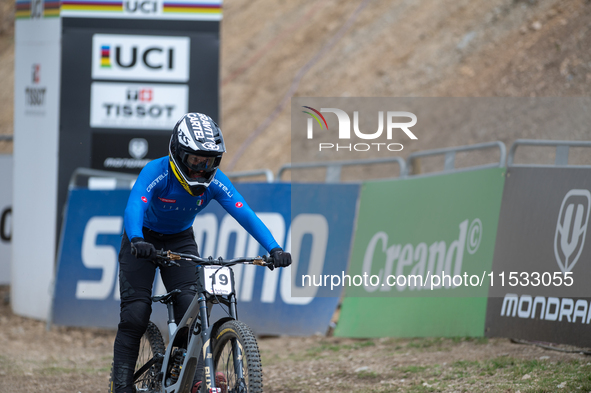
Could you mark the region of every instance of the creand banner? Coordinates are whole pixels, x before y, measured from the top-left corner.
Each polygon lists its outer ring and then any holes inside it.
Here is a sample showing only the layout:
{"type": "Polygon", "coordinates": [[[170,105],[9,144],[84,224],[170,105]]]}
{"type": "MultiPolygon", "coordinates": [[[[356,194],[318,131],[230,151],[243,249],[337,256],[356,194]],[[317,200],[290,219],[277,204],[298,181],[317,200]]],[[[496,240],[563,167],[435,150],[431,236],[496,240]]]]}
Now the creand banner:
{"type": "Polygon", "coordinates": [[[487,295],[504,180],[504,167],[450,174],[389,181],[368,182],[363,184],[360,196],[360,204],[350,265],[340,317],[335,332],[337,336],[358,337],[483,336],[484,330],[487,295]]]}
{"type": "MultiPolygon", "coordinates": [[[[250,266],[234,266],[239,317],[258,334],[308,335],[326,332],[339,300],[340,291],[327,293],[325,288],[318,288],[314,296],[299,296],[296,278],[311,271],[328,274],[346,271],[359,190],[359,185],[298,185],[297,203],[292,205],[292,189],[290,184],[270,184],[237,184],[236,188],[270,230],[279,243],[292,252],[294,262],[291,268],[270,270],[266,268],[250,266]]],[[[60,325],[116,328],[119,318],[118,256],[123,228],[123,214],[129,194],[127,190],[97,191],[75,189],[70,192],[59,254],[59,262],[54,294],[52,322],[60,325]]],[[[266,251],[219,205],[214,201],[198,215],[193,227],[201,256],[231,257],[264,255],[266,251]]],[[[160,327],[165,327],[165,307],[159,304],[153,306],[153,318],[160,327]]],[[[166,293],[158,274],[154,287],[154,294],[166,293]]]]}
{"type": "Polygon", "coordinates": [[[591,208],[591,170],[584,168],[545,168],[511,167],[508,171],[503,197],[493,264],[494,284],[490,287],[486,321],[486,335],[492,337],[507,337],[575,345],[582,347],[591,347],[591,339],[588,333],[591,319],[589,283],[591,279],[591,242],[588,228],[591,208]]]}

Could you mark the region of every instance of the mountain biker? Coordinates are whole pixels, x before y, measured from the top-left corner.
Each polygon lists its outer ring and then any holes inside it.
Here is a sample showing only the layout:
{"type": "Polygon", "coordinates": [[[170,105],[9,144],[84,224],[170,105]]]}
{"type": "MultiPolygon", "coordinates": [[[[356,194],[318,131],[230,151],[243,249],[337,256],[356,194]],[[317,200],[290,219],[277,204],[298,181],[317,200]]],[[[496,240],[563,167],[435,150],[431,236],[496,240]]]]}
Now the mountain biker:
{"type": "MultiPolygon", "coordinates": [[[[120,321],[114,345],[113,376],[112,391],[118,393],[133,393],[133,375],[141,339],[147,327],[151,311],[151,297],[156,267],[151,261],[156,249],[168,249],[183,253],[199,255],[192,227],[195,216],[214,198],[272,255],[276,267],[288,267],[291,263],[291,255],[283,251],[268,229],[250,208],[219,167],[225,146],[220,128],[209,116],[198,113],[187,113],[179,120],[173,130],[169,145],[169,155],[152,161],[143,168],[132,189],[124,214],[124,229],[119,256],[120,269],[119,274],[121,300],[120,321]]],[[[177,289],[181,290],[175,301],[175,320],[180,321],[196,292],[196,270],[193,264],[184,261],[180,267],[161,267],[161,276],[168,292],[177,289]]]]}

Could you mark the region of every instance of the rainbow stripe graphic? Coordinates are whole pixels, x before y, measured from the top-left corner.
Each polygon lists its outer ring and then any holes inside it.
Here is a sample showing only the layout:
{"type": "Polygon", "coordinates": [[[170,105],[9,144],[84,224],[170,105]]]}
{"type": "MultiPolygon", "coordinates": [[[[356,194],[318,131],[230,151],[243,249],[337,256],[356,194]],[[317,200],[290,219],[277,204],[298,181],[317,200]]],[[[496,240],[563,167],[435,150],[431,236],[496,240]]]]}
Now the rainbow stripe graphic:
{"type": "Polygon", "coordinates": [[[46,0],[44,4],[44,17],[59,17],[60,15],[61,1],[48,1],[46,0]]]}
{"type": "Polygon", "coordinates": [[[306,106],[302,106],[314,112],[312,113],[307,111],[301,111],[304,113],[311,115],[318,123],[321,127],[322,130],[323,128],[323,126],[318,117],[314,114],[315,113],[323,120],[325,126],[328,131],[328,126],[326,121],[322,114],[317,110],[311,107],[306,106]]]}
{"type": "Polygon", "coordinates": [[[213,3],[208,3],[192,1],[168,1],[164,0],[162,12],[165,14],[171,14],[175,13],[180,14],[198,14],[221,15],[222,10],[221,2],[213,3]]]}
{"type": "Polygon", "coordinates": [[[86,1],[84,0],[62,0],[62,10],[67,12],[68,11],[98,12],[123,12],[123,1],[119,0],[86,1]]]}
{"type": "Polygon", "coordinates": [[[15,6],[15,18],[18,19],[30,18],[31,14],[31,4],[30,0],[17,0],[15,6]]]}
{"type": "Polygon", "coordinates": [[[110,46],[106,45],[102,45],[104,46],[101,46],[101,63],[100,67],[103,68],[111,68],[110,55],[110,46]]]}

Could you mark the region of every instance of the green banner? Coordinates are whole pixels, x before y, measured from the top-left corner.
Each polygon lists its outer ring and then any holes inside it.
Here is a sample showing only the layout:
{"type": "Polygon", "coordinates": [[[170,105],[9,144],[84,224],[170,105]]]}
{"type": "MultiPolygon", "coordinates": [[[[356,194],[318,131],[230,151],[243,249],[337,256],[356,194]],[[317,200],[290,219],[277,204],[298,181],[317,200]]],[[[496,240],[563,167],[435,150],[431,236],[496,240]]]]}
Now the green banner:
{"type": "Polygon", "coordinates": [[[489,282],[505,175],[504,167],[383,182],[367,182],[362,187],[358,219],[349,271],[342,281],[346,288],[340,316],[335,335],[348,337],[483,336],[489,282]]]}

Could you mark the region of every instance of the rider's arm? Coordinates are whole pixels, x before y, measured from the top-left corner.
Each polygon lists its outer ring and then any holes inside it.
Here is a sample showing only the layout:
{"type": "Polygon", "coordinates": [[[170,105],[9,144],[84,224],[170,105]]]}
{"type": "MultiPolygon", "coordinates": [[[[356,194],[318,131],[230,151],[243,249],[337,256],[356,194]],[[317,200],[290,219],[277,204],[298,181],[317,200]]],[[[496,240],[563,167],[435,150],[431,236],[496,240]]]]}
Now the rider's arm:
{"type": "Polygon", "coordinates": [[[281,247],[274,238],[269,230],[265,225],[248,205],[242,196],[236,190],[225,174],[218,170],[214,180],[209,187],[212,188],[214,197],[230,215],[235,218],[246,231],[250,234],[269,252],[275,248],[281,247]]]}
{"type": "Polygon", "coordinates": [[[158,159],[147,164],[140,173],[131,191],[125,211],[124,218],[124,225],[126,233],[129,239],[138,237],[143,238],[143,234],[142,229],[143,225],[144,215],[150,204],[155,192],[160,186],[165,183],[164,179],[166,175],[161,167],[158,163],[158,159]]]}

